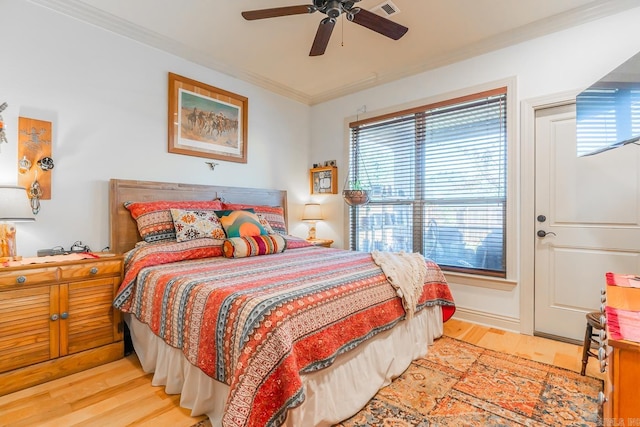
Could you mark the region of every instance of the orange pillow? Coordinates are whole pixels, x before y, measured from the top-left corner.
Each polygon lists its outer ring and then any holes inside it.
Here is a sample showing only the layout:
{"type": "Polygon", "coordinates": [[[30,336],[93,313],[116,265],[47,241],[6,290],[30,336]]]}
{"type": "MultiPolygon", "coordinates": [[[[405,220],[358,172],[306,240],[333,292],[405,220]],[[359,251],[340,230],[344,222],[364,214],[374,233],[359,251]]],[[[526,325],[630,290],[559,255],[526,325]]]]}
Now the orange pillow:
{"type": "Polygon", "coordinates": [[[260,220],[257,215],[249,210],[225,210],[221,211],[215,211],[226,234],[227,238],[250,236],[267,235],[267,232],[260,222],[260,220]]]}
{"type": "Polygon", "coordinates": [[[286,235],[287,233],[287,228],[284,216],[284,211],[283,207],[277,206],[252,205],[248,204],[237,204],[223,203],[223,209],[231,210],[252,209],[257,214],[259,214],[266,219],[274,231],[279,234],[286,235]]]}

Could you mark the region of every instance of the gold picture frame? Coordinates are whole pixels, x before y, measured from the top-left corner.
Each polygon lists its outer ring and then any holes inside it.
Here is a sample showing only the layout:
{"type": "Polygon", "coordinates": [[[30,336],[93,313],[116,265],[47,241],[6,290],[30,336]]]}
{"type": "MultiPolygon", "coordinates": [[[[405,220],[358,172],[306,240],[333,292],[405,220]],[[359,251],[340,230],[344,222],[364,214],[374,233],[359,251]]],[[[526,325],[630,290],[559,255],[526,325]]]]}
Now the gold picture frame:
{"type": "Polygon", "coordinates": [[[322,167],[312,168],[310,171],[310,194],[337,194],[337,182],[338,178],[337,173],[337,167],[333,166],[322,167]]]}
{"type": "Polygon", "coordinates": [[[168,152],[173,153],[243,163],[247,162],[248,98],[169,72],[168,139],[168,152]]]}

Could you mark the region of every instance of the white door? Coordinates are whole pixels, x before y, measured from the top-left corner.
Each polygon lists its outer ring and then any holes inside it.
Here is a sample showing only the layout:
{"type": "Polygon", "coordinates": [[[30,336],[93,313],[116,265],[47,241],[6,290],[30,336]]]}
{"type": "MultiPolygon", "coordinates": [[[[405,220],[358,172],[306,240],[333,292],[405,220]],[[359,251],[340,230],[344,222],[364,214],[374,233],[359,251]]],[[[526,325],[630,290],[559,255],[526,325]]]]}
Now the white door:
{"type": "Polygon", "coordinates": [[[640,161],[640,146],[630,145],[588,157],[576,157],[576,125],[575,104],[537,110],[535,134],[535,217],[537,234],[549,233],[542,237],[535,236],[535,268],[534,333],[561,339],[582,341],[585,329],[585,313],[600,309],[600,290],[605,288],[605,272],[640,274],[640,161]]]}

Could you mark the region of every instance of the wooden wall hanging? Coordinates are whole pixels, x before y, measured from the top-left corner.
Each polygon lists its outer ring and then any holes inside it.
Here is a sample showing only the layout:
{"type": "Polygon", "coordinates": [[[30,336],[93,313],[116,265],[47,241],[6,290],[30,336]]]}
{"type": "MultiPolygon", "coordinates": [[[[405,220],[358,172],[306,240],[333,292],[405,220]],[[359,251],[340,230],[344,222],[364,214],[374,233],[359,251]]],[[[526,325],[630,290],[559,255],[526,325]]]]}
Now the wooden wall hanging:
{"type": "Polygon", "coordinates": [[[45,121],[22,117],[19,117],[18,130],[18,184],[26,188],[32,203],[35,214],[39,207],[39,203],[33,203],[51,199],[51,171],[53,167],[52,152],[52,122],[45,121]]]}

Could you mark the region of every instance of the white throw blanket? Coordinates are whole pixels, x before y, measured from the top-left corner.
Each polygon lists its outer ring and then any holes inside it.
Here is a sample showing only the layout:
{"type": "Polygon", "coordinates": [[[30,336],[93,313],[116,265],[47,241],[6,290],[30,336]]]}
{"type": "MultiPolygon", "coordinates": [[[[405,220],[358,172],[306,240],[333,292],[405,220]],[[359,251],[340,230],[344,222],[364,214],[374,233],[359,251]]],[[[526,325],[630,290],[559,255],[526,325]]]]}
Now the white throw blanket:
{"type": "Polygon", "coordinates": [[[421,253],[390,252],[373,251],[371,254],[374,261],[383,271],[390,284],[395,288],[398,295],[402,300],[407,319],[411,319],[415,313],[416,307],[423,290],[424,282],[427,271],[427,266],[424,258],[421,253]]]}

